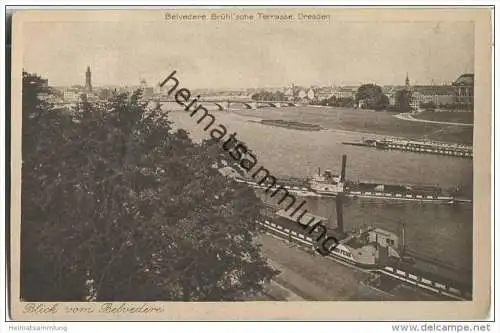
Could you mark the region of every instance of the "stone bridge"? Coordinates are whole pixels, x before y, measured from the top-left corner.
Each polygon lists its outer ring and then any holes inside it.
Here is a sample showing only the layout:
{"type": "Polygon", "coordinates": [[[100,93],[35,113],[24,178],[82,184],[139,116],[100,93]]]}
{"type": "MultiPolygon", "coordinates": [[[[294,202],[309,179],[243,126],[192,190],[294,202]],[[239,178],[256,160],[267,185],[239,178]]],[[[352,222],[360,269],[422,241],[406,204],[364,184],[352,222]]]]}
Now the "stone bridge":
{"type": "MultiPolygon", "coordinates": [[[[274,107],[278,108],[283,107],[297,106],[297,103],[292,101],[266,101],[244,100],[227,100],[205,99],[201,99],[197,102],[200,104],[207,105],[211,104],[216,106],[219,111],[230,111],[232,106],[243,106],[247,109],[256,109],[264,107],[274,107]]],[[[177,102],[173,99],[163,98],[152,98],[151,101],[156,102],[162,103],[171,102],[177,102]]]]}

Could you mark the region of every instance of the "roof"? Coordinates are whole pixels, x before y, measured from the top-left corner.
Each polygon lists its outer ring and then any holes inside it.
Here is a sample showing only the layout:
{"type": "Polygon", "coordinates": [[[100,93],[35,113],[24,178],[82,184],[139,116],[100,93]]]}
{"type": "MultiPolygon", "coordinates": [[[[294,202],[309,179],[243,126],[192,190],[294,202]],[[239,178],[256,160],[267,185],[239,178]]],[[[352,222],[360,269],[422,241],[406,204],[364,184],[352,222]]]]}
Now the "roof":
{"type": "Polygon", "coordinates": [[[385,93],[393,93],[399,90],[405,89],[405,86],[390,86],[386,85],[382,87],[382,91],[385,93]]]}
{"type": "Polygon", "coordinates": [[[314,88],[315,93],[322,94],[332,94],[334,90],[333,88],[329,87],[323,87],[319,88],[314,88]]]}
{"type": "Polygon", "coordinates": [[[334,92],[354,92],[355,90],[355,88],[341,87],[339,87],[335,89],[334,92]]]}
{"type": "Polygon", "coordinates": [[[416,86],[412,87],[412,90],[419,93],[423,95],[455,95],[454,91],[453,86],[445,85],[431,85],[427,86],[416,86]]]}
{"type": "Polygon", "coordinates": [[[353,249],[359,249],[369,244],[365,242],[362,242],[359,238],[355,237],[354,237],[342,244],[349,246],[353,249]]]}
{"type": "Polygon", "coordinates": [[[398,236],[394,233],[383,229],[377,228],[374,229],[369,231],[370,232],[374,232],[374,233],[383,235],[388,236],[398,236]]]}
{"type": "Polygon", "coordinates": [[[303,214],[303,216],[297,212],[292,218],[289,213],[285,210],[278,210],[277,215],[290,220],[298,223],[297,219],[301,216],[302,216],[301,221],[309,221],[314,218],[316,220],[323,221],[328,220],[324,217],[319,216],[306,212],[308,213],[303,214]]]}

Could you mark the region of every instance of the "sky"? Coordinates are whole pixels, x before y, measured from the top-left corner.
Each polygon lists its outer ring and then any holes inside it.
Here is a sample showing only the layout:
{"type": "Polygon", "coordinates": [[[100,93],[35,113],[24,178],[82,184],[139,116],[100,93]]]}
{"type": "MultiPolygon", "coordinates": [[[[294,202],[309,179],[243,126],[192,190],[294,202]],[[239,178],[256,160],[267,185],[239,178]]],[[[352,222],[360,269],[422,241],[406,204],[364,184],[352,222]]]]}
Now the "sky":
{"type": "Polygon", "coordinates": [[[316,22],[298,23],[276,22],[260,24],[253,23],[145,21],[141,22],[101,21],[87,22],[26,22],[23,28],[24,50],[23,67],[25,71],[37,73],[49,79],[49,84],[53,86],[84,84],[86,65],[91,67],[93,85],[136,85],[144,78],[150,86],[159,83],[175,69],[182,86],[194,89],[200,88],[229,89],[289,86],[293,83],[297,85],[342,85],[368,83],[403,85],[407,71],[412,84],[448,84],[464,72],[474,72],[474,27],[472,22],[385,22],[316,22]]]}

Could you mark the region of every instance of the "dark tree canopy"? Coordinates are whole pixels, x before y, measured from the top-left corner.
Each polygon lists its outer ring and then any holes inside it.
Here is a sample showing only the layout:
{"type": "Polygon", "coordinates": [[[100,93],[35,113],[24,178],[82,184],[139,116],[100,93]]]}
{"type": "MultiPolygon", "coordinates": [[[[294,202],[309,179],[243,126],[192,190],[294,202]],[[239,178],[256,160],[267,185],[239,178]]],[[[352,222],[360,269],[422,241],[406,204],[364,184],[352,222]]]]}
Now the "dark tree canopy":
{"type": "Polygon", "coordinates": [[[389,104],[389,100],[387,96],[383,92],[381,87],[377,85],[373,84],[362,84],[358,89],[356,96],[356,102],[362,102],[363,107],[368,109],[379,110],[385,109],[389,104]]]}
{"type": "Polygon", "coordinates": [[[284,93],[280,91],[272,92],[267,91],[263,90],[255,93],[251,96],[252,100],[261,101],[285,101],[286,97],[284,93]]]}
{"type": "Polygon", "coordinates": [[[396,106],[399,110],[403,112],[407,112],[411,110],[410,106],[411,98],[411,91],[405,89],[401,89],[401,90],[396,91],[395,98],[395,102],[396,106]]]}
{"type": "Polygon", "coordinates": [[[334,95],[333,95],[328,98],[322,100],[318,103],[317,104],[325,106],[342,107],[353,107],[354,105],[354,101],[352,97],[342,97],[338,98],[334,95]]]}
{"type": "Polygon", "coordinates": [[[217,169],[223,155],[220,147],[208,141],[196,146],[184,130],[174,131],[166,113],[158,107],[149,108],[141,100],[140,91],[130,95],[113,93],[108,100],[93,105],[83,99],[71,115],[54,109],[38,97],[44,88],[42,78],[23,72],[23,135],[21,257],[21,296],[26,301],[132,300],[136,301],[163,300],[217,301],[242,299],[261,290],[262,284],[276,274],[267,264],[255,242],[256,220],[260,218],[261,203],[251,188],[223,177],[217,169]]]}

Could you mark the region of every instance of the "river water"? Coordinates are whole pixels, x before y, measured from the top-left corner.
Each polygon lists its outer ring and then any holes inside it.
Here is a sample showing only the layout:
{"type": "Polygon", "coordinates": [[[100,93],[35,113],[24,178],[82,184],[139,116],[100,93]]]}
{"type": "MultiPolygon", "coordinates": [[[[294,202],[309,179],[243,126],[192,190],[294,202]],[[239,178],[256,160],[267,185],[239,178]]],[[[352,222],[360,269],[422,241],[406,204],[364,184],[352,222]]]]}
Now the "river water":
{"type": "MultiPolygon", "coordinates": [[[[453,157],[397,151],[384,151],[361,147],[342,145],[342,141],[358,141],[365,137],[381,137],[376,135],[332,129],[317,131],[300,131],[260,124],[254,116],[224,112],[213,112],[217,124],[222,124],[228,128],[228,133],[237,132],[236,138],[242,140],[257,155],[258,165],[264,166],[276,177],[309,177],[319,169],[329,169],[338,174],[340,170],[341,154],[348,154],[346,178],[352,180],[379,181],[387,183],[398,183],[438,185],[444,188],[454,188],[459,185],[472,195],[472,160],[453,157]]],[[[398,232],[400,221],[405,224],[406,237],[405,241],[409,248],[422,254],[436,258],[458,267],[472,269],[472,243],[473,227],[472,204],[448,205],[444,204],[391,201],[382,201],[370,199],[347,199],[344,205],[344,225],[346,230],[365,225],[372,225],[394,232],[398,232]]],[[[205,132],[187,112],[172,110],[169,116],[175,127],[187,130],[195,141],[209,137],[209,132],[205,132]]],[[[335,201],[330,198],[308,198],[306,207],[311,213],[335,219],[335,201]]],[[[319,118],[324,110],[317,108],[319,118]]],[[[336,112],[330,108],[327,112],[336,112]]],[[[285,119],[281,110],[281,119],[285,119]]]]}

